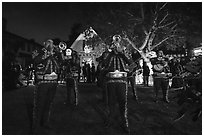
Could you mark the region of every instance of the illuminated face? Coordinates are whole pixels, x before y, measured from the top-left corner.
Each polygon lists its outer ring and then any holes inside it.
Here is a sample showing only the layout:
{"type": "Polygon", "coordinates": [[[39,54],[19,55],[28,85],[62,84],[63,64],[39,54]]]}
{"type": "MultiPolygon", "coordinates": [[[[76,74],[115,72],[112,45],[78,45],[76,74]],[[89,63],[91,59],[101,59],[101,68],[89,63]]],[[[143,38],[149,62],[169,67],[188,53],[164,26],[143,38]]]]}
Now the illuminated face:
{"type": "Polygon", "coordinates": [[[163,52],[164,51],[159,51],[158,53],[158,57],[162,57],[164,55],[163,52]]]}
{"type": "Polygon", "coordinates": [[[114,35],[113,38],[113,43],[112,48],[114,48],[118,51],[121,51],[122,48],[120,44],[121,39],[120,35],[114,35]]]}
{"type": "Polygon", "coordinates": [[[66,56],[71,56],[72,54],[72,50],[70,49],[66,49],[66,56]]]}
{"type": "Polygon", "coordinates": [[[119,43],[121,40],[121,36],[119,35],[114,35],[113,38],[113,42],[115,43],[119,43]]]}
{"type": "Polygon", "coordinates": [[[53,41],[50,39],[48,40],[43,44],[45,44],[45,48],[49,50],[50,52],[53,48],[54,49],[53,41]]]}

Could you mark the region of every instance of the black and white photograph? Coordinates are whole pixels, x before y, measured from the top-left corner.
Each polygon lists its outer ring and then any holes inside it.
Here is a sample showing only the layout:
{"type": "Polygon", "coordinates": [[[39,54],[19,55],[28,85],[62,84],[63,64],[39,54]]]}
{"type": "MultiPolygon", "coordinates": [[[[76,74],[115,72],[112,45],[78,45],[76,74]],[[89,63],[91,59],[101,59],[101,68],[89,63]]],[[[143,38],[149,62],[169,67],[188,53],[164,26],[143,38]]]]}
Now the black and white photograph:
{"type": "Polygon", "coordinates": [[[202,135],[202,2],[168,1],[151,2],[131,1],[66,1],[11,2],[3,1],[2,6],[2,83],[2,135],[202,135]]]}

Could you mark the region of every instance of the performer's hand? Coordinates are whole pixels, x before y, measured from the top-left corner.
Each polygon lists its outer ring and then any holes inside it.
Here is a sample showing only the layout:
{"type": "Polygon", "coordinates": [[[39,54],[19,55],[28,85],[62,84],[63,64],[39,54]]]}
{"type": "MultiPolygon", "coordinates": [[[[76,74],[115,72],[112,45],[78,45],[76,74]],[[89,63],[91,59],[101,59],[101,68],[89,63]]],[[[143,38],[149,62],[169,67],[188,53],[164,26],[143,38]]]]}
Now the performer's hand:
{"type": "Polygon", "coordinates": [[[122,53],[123,51],[124,50],[120,47],[117,47],[117,51],[118,53],[122,53]]]}
{"type": "Polygon", "coordinates": [[[170,77],[172,76],[172,73],[166,73],[167,76],[170,77]]]}

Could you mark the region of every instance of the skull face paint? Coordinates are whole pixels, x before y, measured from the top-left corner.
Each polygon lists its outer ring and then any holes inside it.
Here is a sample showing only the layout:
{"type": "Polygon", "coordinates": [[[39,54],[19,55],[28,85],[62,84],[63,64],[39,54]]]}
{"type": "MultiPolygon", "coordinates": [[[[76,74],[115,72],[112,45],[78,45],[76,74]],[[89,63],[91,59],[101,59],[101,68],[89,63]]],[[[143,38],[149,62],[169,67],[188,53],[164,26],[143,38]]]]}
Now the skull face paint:
{"type": "Polygon", "coordinates": [[[72,57],[72,50],[70,49],[66,49],[66,57],[69,59],[73,58],[72,57]]]}
{"type": "Polygon", "coordinates": [[[66,49],[66,56],[71,56],[72,52],[72,50],[70,49],[66,49]]]}

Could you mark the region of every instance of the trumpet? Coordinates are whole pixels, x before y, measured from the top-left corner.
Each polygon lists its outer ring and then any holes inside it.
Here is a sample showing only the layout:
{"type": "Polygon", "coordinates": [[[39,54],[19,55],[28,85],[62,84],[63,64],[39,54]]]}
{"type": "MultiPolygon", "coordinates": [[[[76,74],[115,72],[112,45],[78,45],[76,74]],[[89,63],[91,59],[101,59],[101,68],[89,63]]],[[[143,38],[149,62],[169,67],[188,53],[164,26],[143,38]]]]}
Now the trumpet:
{"type": "Polygon", "coordinates": [[[59,45],[59,49],[62,50],[66,50],[67,46],[65,42],[60,42],[59,45]]]}

